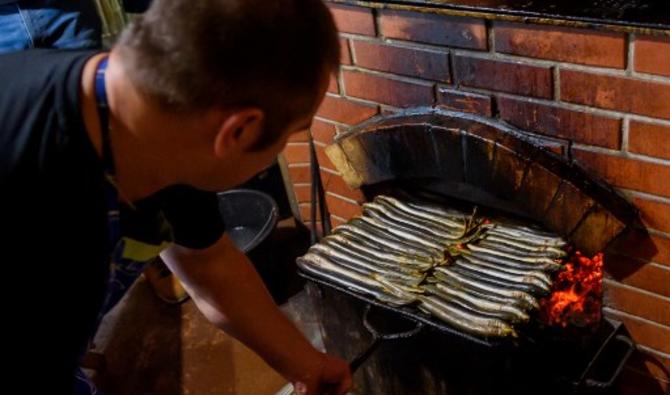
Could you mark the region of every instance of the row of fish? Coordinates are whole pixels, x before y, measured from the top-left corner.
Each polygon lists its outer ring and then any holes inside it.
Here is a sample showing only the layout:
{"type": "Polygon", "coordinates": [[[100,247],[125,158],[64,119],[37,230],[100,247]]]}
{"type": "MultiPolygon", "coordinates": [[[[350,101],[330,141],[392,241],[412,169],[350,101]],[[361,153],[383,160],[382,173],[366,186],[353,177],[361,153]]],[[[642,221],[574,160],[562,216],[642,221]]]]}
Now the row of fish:
{"type": "Polygon", "coordinates": [[[380,301],[394,306],[411,305],[463,331],[482,336],[516,336],[515,325],[529,321],[529,312],[539,307],[537,299],[549,293],[552,285],[551,273],[561,269],[567,243],[558,236],[532,227],[499,223],[425,202],[405,201],[390,196],[380,195],[371,202],[363,205],[363,214],[336,228],[333,234],[325,237],[298,260],[298,265],[306,272],[360,293],[371,295],[380,301]]]}

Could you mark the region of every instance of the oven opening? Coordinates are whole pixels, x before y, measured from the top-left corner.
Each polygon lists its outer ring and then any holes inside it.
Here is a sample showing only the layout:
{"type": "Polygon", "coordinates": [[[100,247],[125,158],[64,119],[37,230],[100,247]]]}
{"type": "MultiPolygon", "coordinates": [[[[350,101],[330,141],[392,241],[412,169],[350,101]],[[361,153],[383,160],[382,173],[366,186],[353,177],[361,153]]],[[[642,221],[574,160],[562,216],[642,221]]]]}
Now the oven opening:
{"type": "MultiPolygon", "coordinates": [[[[334,228],[297,261],[301,275],[328,290],[334,290],[385,312],[390,323],[402,317],[431,332],[482,350],[486,360],[495,353],[512,377],[524,371],[542,382],[557,382],[574,389],[610,387],[635,346],[618,322],[602,318],[604,249],[635,220],[636,213],[612,189],[516,130],[479,117],[431,109],[420,109],[375,118],[341,135],[326,152],[349,185],[360,188],[366,199],[361,214],[334,228]]],[[[364,311],[365,327],[375,335],[376,331],[364,311]]]]}

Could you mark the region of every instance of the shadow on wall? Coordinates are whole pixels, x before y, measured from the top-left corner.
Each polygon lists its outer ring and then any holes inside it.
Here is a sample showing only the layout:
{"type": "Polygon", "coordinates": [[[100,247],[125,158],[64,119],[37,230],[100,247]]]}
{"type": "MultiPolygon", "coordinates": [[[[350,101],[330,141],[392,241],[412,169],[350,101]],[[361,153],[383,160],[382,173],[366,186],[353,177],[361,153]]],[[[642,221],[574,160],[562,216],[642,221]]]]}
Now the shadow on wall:
{"type": "Polygon", "coordinates": [[[631,358],[629,364],[630,368],[623,371],[620,378],[620,395],[630,395],[666,395],[670,393],[670,360],[663,362],[657,357],[641,352],[636,352],[631,358]],[[650,376],[657,377],[659,380],[654,380],[650,376]]]}
{"type": "MultiPolygon", "coordinates": [[[[623,283],[634,282],[640,279],[655,274],[650,270],[650,261],[654,261],[658,254],[663,253],[652,235],[639,225],[625,232],[612,242],[605,255],[605,270],[607,275],[618,282],[623,283]]],[[[620,377],[620,394],[667,395],[670,391],[670,359],[648,352],[642,348],[638,348],[637,352],[634,353],[620,377]]],[[[656,287],[648,290],[662,295],[670,296],[667,282],[661,279],[654,281],[647,281],[645,285],[656,287]]],[[[633,333],[643,329],[637,327],[634,322],[626,322],[627,329],[633,333]]],[[[604,303],[607,304],[607,296],[604,303]]]]}

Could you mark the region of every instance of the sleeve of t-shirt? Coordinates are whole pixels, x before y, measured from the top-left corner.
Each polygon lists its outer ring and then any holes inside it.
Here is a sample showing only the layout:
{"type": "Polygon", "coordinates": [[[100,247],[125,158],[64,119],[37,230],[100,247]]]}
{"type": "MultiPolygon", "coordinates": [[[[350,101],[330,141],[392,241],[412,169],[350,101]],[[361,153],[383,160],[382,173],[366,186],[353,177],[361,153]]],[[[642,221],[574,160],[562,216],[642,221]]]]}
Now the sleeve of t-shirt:
{"type": "Polygon", "coordinates": [[[224,222],[220,213],[217,194],[213,192],[207,192],[186,186],[175,186],[160,192],[160,204],[162,211],[173,230],[174,242],[185,247],[196,249],[201,249],[209,247],[219,240],[225,230],[224,222]]]}

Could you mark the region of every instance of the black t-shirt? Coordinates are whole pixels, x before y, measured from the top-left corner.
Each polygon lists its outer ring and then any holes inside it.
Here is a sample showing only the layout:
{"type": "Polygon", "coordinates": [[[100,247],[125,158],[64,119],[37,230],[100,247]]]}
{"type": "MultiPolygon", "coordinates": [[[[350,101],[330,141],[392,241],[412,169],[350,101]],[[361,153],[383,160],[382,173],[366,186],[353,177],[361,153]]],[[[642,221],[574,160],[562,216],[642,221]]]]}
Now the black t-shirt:
{"type": "MultiPolygon", "coordinates": [[[[3,254],[0,269],[1,287],[6,287],[1,338],[10,343],[0,350],[11,368],[0,368],[1,373],[15,380],[23,374],[32,377],[43,375],[52,376],[56,381],[37,381],[31,384],[49,389],[48,393],[67,394],[78,358],[90,337],[106,291],[109,265],[107,210],[104,191],[105,180],[101,163],[87,135],[79,108],[80,80],[84,64],[96,52],[34,50],[0,56],[0,250],[3,254]]],[[[150,244],[159,244],[167,238],[190,248],[204,248],[215,242],[224,233],[216,196],[184,186],[173,186],[137,203],[136,209],[122,208],[121,232],[124,237],[150,244]],[[170,226],[168,232],[160,219],[166,219],[170,226]]]]}

